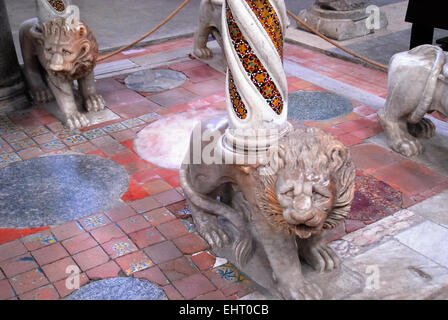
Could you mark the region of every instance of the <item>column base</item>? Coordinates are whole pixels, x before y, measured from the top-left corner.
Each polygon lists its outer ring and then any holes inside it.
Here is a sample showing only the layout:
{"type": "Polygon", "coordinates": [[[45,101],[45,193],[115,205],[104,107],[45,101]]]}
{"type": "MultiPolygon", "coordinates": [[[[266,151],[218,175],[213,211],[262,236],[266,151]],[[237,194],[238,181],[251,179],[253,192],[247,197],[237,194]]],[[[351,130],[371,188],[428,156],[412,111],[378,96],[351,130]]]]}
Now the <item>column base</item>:
{"type": "Polygon", "coordinates": [[[239,164],[251,164],[262,163],[267,160],[268,156],[267,152],[270,147],[278,145],[278,141],[292,131],[293,127],[289,122],[285,122],[284,126],[278,129],[237,129],[227,128],[220,142],[220,149],[225,159],[233,159],[234,163],[239,164]]]}
{"type": "Polygon", "coordinates": [[[0,88],[0,114],[4,114],[19,110],[22,110],[30,107],[31,104],[26,93],[26,87],[23,81],[16,84],[8,87],[0,88]]]}

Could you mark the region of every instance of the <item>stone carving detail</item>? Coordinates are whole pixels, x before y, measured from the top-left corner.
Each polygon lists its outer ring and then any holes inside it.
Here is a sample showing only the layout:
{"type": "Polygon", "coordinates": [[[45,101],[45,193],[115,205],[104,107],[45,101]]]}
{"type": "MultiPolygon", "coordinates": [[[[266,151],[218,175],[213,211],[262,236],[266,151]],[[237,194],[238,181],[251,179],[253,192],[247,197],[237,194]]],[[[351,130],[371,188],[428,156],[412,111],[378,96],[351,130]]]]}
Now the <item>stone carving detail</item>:
{"type": "Polygon", "coordinates": [[[199,14],[199,22],[194,34],[194,54],[200,58],[207,59],[212,57],[212,52],[207,46],[208,37],[211,33],[218,43],[222,48],[221,25],[221,20],[223,0],[202,0],[200,5],[199,14]]]}
{"type": "Polygon", "coordinates": [[[301,11],[298,16],[301,20],[328,37],[337,40],[345,40],[363,36],[367,34],[375,32],[386,27],[388,23],[386,15],[380,11],[378,17],[374,17],[374,13],[366,11],[371,1],[367,0],[316,0],[312,7],[301,11]],[[377,27],[379,28],[378,30],[369,26],[372,19],[379,19],[377,27]]]}
{"type": "Polygon", "coordinates": [[[73,81],[77,80],[80,93],[84,107],[88,111],[98,111],[105,108],[105,100],[97,93],[95,88],[93,71],[98,53],[98,45],[92,32],[83,22],[77,21],[71,17],[60,17],[61,13],[54,9],[54,14],[44,10],[52,10],[45,0],[37,0],[39,17],[25,21],[20,27],[20,41],[25,68],[24,73],[33,98],[38,103],[45,103],[51,101],[54,97],[64,116],[63,122],[70,128],[80,128],[89,124],[87,117],[79,111],[76,104],[73,86],[73,81]],[[54,17],[54,19],[47,21],[50,17],[54,17]]]}
{"type": "MultiPolygon", "coordinates": [[[[214,250],[220,254],[221,247],[227,248],[227,257],[253,279],[280,298],[287,299],[317,299],[321,297],[321,290],[304,278],[301,272],[301,260],[305,261],[319,271],[329,271],[339,267],[339,260],[333,250],[322,242],[322,233],[326,230],[333,228],[345,218],[349,211],[354,192],[355,169],[350,159],[348,150],[331,135],[319,129],[311,128],[305,130],[296,130],[281,139],[278,148],[271,148],[268,157],[273,161],[261,161],[254,165],[226,165],[184,164],[180,171],[180,183],[186,195],[197,230],[210,244],[214,250]]],[[[227,123],[206,123],[201,127],[225,133],[227,123]]]]}
{"type": "Polygon", "coordinates": [[[448,74],[447,53],[437,46],[423,45],[406,52],[397,53],[390,59],[388,79],[388,95],[384,107],[378,111],[378,118],[387,135],[388,143],[393,150],[407,157],[414,156],[423,153],[423,145],[417,138],[431,138],[435,132],[435,126],[429,119],[424,117],[427,112],[437,111],[443,115],[448,117],[448,74]]]}
{"type": "Polygon", "coordinates": [[[218,255],[227,258],[252,279],[278,297],[285,299],[317,299],[322,297],[321,289],[306,280],[302,274],[301,261],[306,261],[318,271],[338,269],[339,260],[336,254],[322,242],[322,231],[335,227],[348,214],[353,197],[355,169],[350,159],[348,150],[332,136],[319,129],[296,130],[287,122],[288,96],[286,77],[283,67],[283,39],[287,22],[284,0],[225,0],[222,11],[222,42],[228,66],[226,92],[227,120],[220,119],[210,120],[193,130],[190,142],[190,147],[180,171],[180,183],[186,195],[197,230],[207,240],[218,255]],[[204,141],[207,136],[213,138],[213,142],[204,141]]]}

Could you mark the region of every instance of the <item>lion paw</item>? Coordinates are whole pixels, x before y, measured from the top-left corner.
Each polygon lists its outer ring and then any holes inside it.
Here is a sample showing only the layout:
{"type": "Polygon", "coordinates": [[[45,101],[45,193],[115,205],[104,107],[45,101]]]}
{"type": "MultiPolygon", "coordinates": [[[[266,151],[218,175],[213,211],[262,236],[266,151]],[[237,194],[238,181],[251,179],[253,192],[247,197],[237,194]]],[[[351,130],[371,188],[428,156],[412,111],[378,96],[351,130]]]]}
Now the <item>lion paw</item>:
{"type": "Polygon", "coordinates": [[[435,129],[436,129],[434,124],[431,120],[426,118],[422,118],[418,123],[414,124],[407,123],[407,127],[409,132],[412,136],[419,138],[428,138],[426,139],[433,137],[435,133],[435,129]]]}
{"type": "Polygon", "coordinates": [[[66,119],[65,123],[68,128],[72,129],[76,129],[84,127],[89,125],[89,121],[85,115],[77,111],[76,111],[66,117],[66,119]]]}
{"type": "Polygon", "coordinates": [[[391,145],[392,149],[401,154],[407,157],[410,157],[418,155],[422,153],[423,151],[423,147],[422,143],[418,140],[414,138],[410,137],[412,138],[403,138],[395,142],[391,145]]]}
{"type": "Polygon", "coordinates": [[[55,98],[54,97],[50,89],[46,87],[41,87],[32,90],[33,96],[36,102],[40,104],[41,103],[46,103],[51,101],[55,98]]]}
{"type": "Polygon", "coordinates": [[[306,262],[314,268],[317,272],[330,271],[339,268],[340,264],[340,260],[336,253],[328,246],[321,243],[316,244],[316,245],[308,247],[300,248],[300,256],[304,258],[306,262]]]}
{"type": "Polygon", "coordinates": [[[106,105],[104,98],[99,94],[93,94],[84,99],[84,105],[87,111],[92,112],[96,112],[104,109],[106,105]]]}
{"type": "Polygon", "coordinates": [[[195,48],[194,53],[198,58],[207,59],[209,59],[213,57],[213,53],[212,52],[209,48],[205,47],[203,48],[195,48]]]}
{"type": "Polygon", "coordinates": [[[230,238],[226,232],[221,228],[220,229],[217,225],[216,227],[211,227],[209,226],[205,232],[203,229],[198,231],[203,237],[210,245],[212,248],[215,247],[222,247],[230,243],[230,238]]]}

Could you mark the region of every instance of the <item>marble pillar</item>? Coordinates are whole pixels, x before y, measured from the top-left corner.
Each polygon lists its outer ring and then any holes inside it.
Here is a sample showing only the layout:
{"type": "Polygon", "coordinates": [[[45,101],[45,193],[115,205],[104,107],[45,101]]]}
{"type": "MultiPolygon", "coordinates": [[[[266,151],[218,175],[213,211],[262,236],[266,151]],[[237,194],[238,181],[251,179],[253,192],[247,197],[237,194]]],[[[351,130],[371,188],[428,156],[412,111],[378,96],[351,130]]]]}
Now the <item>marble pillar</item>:
{"type": "Polygon", "coordinates": [[[30,105],[26,95],[25,84],[23,80],[15,49],[9,22],[6,6],[4,0],[0,0],[0,47],[1,45],[0,55],[0,114],[22,109],[27,107],[30,105]]]}
{"type": "Polygon", "coordinates": [[[226,90],[226,102],[229,119],[229,127],[226,131],[223,141],[223,150],[230,150],[234,153],[245,154],[250,151],[261,152],[266,150],[292,129],[287,120],[288,93],[286,77],[283,67],[283,42],[287,24],[286,10],[283,1],[240,1],[230,0],[225,2],[222,11],[222,30],[223,46],[228,66],[226,90]]]}

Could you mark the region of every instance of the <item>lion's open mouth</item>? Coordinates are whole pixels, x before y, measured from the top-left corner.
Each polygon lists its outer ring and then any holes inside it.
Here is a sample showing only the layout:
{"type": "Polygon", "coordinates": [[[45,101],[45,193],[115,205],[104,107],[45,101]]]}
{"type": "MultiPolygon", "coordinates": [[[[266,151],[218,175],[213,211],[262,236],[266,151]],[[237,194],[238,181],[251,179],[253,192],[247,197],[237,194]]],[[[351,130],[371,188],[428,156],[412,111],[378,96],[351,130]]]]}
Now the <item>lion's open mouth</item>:
{"type": "Polygon", "coordinates": [[[291,226],[293,229],[294,227],[295,234],[299,237],[303,239],[309,238],[312,235],[318,232],[321,228],[315,227],[310,227],[302,224],[300,225],[291,226]]]}

